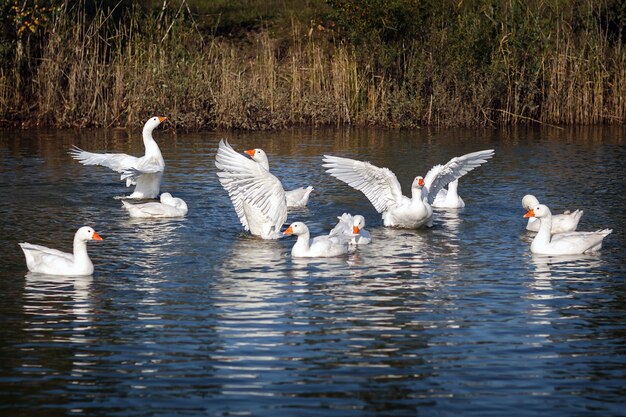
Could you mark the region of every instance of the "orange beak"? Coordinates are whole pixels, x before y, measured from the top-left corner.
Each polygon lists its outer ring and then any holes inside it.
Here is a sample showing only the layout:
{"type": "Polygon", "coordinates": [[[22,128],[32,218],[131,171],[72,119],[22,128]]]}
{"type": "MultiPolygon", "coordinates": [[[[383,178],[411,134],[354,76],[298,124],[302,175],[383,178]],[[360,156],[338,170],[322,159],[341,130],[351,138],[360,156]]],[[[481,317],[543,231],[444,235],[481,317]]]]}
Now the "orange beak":
{"type": "Polygon", "coordinates": [[[253,149],[249,150],[245,150],[244,153],[248,154],[250,157],[254,157],[255,153],[255,150],[253,149]]]}
{"type": "Polygon", "coordinates": [[[161,123],[162,123],[167,120],[167,117],[165,117],[159,116],[158,118],[161,123]]]}
{"type": "Polygon", "coordinates": [[[533,209],[531,209],[522,217],[526,218],[535,217],[535,214],[533,209]]]}
{"type": "Polygon", "coordinates": [[[92,238],[92,240],[103,240],[103,239],[98,233],[94,231],[92,238]]]}
{"type": "Polygon", "coordinates": [[[291,226],[290,226],[284,231],[284,235],[289,235],[293,233],[293,230],[291,226]]]}
{"type": "Polygon", "coordinates": [[[425,183],[423,179],[424,178],[420,178],[418,181],[418,185],[420,186],[424,186],[425,183]]]}
{"type": "Polygon", "coordinates": [[[359,228],[358,226],[353,226],[353,234],[358,234],[360,229],[359,228]]]}

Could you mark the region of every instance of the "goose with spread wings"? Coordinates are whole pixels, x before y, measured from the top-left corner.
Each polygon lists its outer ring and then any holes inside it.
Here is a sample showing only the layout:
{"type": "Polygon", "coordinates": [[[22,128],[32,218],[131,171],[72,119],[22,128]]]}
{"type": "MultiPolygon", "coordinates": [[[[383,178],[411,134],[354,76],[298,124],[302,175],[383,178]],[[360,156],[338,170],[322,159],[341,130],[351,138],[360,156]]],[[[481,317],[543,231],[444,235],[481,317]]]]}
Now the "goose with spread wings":
{"type": "MultiPolygon", "coordinates": [[[[311,193],[314,189],[312,186],[309,186],[285,191],[288,208],[299,208],[306,207],[311,193]]],[[[255,161],[260,164],[269,171],[269,160],[266,153],[261,149],[257,148],[243,151],[255,161]]]]}
{"type": "Polygon", "coordinates": [[[433,210],[431,206],[437,194],[445,185],[457,179],[486,162],[493,156],[494,150],[490,149],[471,153],[453,158],[444,165],[437,165],[430,169],[425,177],[416,176],[412,184],[410,198],[403,195],[400,184],[395,174],[389,168],[380,168],[370,163],[347,158],[325,155],[323,159],[326,171],[331,175],[364,193],[378,212],[382,214],[383,224],[389,227],[410,228],[431,227],[433,210]]]}
{"type": "Polygon", "coordinates": [[[218,169],[217,175],[222,186],[227,191],[239,219],[245,230],[264,239],[279,239],[282,235],[280,230],[287,218],[287,205],[285,193],[281,182],[262,165],[235,151],[227,141],[222,139],[219,144],[215,164],[218,169]]]}
{"type": "Polygon", "coordinates": [[[121,174],[121,180],[126,181],[126,186],[135,185],[134,193],[124,198],[137,199],[147,199],[156,198],[159,194],[165,163],[158,145],[152,135],[154,129],[167,119],[166,117],[152,117],[144,125],[142,135],[145,148],[145,156],[137,157],[121,153],[94,153],[85,151],[75,146],[69,152],[72,157],[85,165],[99,165],[107,167],[121,174]]]}

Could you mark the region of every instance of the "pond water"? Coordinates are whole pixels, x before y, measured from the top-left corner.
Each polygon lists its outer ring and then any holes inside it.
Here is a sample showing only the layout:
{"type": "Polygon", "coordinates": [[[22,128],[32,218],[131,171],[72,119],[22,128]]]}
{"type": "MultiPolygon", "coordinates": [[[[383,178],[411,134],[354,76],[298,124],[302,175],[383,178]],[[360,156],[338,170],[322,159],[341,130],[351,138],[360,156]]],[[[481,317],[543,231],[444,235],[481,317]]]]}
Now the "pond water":
{"type": "Polygon", "coordinates": [[[87,150],[142,154],[141,134],[118,131],[0,131],[0,143],[0,411],[1,415],[178,416],[188,415],[317,416],[440,416],[623,415],[626,390],[626,299],[625,128],[411,131],[349,130],[300,130],[266,133],[184,133],[161,129],[154,132],[167,164],[162,189],[188,202],[190,214],[183,220],[131,220],[114,197],[130,193],[114,173],[103,167],[80,165],[66,154],[72,144],[87,150]],[[364,215],[374,242],[344,257],[301,261],[289,256],[295,238],[264,242],[243,232],[228,198],[216,179],[214,159],[219,138],[226,136],[237,151],[259,146],[269,154],[272,170],[287,187],[315,186],[308,208],[289,213],[288,221],[304,220],[314,235],[328,232],[342,212],[364,215]],[[382,227],[382,220],[364,196],[323,172],[320,155],[331,154],[364,160],[393,169],[407,194],[413,177],[452,157],[494,147],[496,157],[461,180],[459,190],[468,206],[457,211],[436,211],[432,230],[397,230],[382,227]],[[534,257],[528,252],[532,234],[525,231],[521,197],[532,192],[555,211],[584,208],[579,230],[614,229],[598,255],[571,257],[534,257]],[[105,239],[88,245],[96,270],[92,277],[58,278],[28,274],[18,242],[26,241],[70,251],[75,229],[91,224],[105,239]]]}

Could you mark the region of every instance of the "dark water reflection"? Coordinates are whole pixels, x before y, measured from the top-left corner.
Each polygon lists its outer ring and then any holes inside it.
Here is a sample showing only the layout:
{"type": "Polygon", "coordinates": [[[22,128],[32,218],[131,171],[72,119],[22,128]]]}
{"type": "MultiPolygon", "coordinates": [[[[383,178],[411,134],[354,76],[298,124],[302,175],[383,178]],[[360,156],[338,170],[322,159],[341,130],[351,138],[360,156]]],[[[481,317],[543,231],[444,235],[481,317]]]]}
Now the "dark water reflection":
{"type": "Polygon", "coordinates": [[[168,416],[173,415],[335,416],[412,415],[622,415],[626,383],[626,272],[623,162],[626,156],[623,128],[583,128],[567,130],[525,129],[506,131],[384,131],[302,130],[274,133],[156,133],[167,165],[162,189],[186,200],[190,210],[187,219],[150,221],[130,219],[115,197],[129,192],[106,168],[80,166],[65,153],[72,143],[85,149],[142,153],[139,135],[116,131],[0,132],[0,265],[0,356],[0,411],[4,415],[168,416]],[[271,167],[289,189],[310,184],[316,187],[308,208],[291,213],[288,221],[303,220],[315,235],[328,232],[343,211],[365,215],[374,242],[340,258],[299,260],[289,257],[293,237],[267,243],[243,234],[229,201],[217,181],[213,164],[217,141],[225,135],[238,150],[261,146],[270,156],[271,167]],[[415,175],[458,154],[494,147],[496,158],[461,180],[460,191],[468,207],[455,211],[436,211],[435,228],[415,231],[383,228],[381,219],[364,197],[322,172],[320,155],[327,153],[363,159],[393,169],[406,191],[415,175]],[[537,257],[527,251],[532,235],[525,232],[521,197],[530,191],[557,211],[584,208],[580,229],[614,228],[600,255],[574,257],[537,257]],[[90,223],[106,239],[88,246],[97,271],[93,277],[69,278],[28,274],[17,242],[28,241],[68,250],[76,228],[90,223]]]}

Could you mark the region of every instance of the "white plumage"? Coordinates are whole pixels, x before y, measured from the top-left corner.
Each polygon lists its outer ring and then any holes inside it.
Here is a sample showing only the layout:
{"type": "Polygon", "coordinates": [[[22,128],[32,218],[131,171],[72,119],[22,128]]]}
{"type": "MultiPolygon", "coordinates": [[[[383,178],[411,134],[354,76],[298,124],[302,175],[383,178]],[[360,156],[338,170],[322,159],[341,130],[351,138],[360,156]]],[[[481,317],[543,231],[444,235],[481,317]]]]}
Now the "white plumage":
{"type": "Polygon", "coordinates": [[[342,216],[337,217],[339,221],[335,227],[330,231],[329,236],[335,236],[340,235],[348,237],[350,239],[349,243],[356,245],[365,245],[371,243],[371,235],[369,231],[365,230],[365,218],[361,215],[357,215],[353,216],[348,213],[343,213],[342,216]]]}
{"type": "Polygon", "coordinates": [[[528,218],[533,217],[539,219],[540,223],[539,231],[533,240],[530,247],[531,252],[535,254],[550,255],[573,255],[594,252],[601,249],[603,239],[611,233],[611,229],[600,230],[593,232],[573,232],[561,233],[552,235],[551,230],[552,214],[547,206],[539,204],[528,211],[523,217],[528,218]]]}
{"type": "Polygon", "coordinates": [[[434,201],[433,202],[432,207],[437,208],[454,209],[461,208],[465,207],[465,203],[463,199],[458,195],[458,191],[459,179],[452,181],[448,184],[448,189],[443,188],[438,192],[434,201]]]}
{"type": "Polygon", "coordinates": [[[330,235],[316,237],[311,239],[308,227],[303,222],[294,222],[285,230],[284,235],[297,235],[297,240],[292,249],[291,253],[293,257],[333,257],[343,255],[348,253],[348,243],[351,238],[341,235],[330,236],[330,235]]]}
{"type": "Polygon", "coordinates": [[[384,225],[407,228],[418,228],[424,226],[432,226],[432,204],[437,194],[446,184],[459,178],[484,163],[493,156],[494,150],[484,150],[453,158],[444,165],[437,165],[430,169],[425,178],[419,176],[414,179],[411,188],[412,192],[411,199],[402,194],[400,185],[394,173],[387,168],[379,168],[369,163],[346,158],[324,155],[324,166],[328,173],[365,194],[378,212],[382,214],[384,225]]]}
{"type": "Polygon", "coordinates": [[[152,117],[145,123],[142,134],[145,150],[145,156],[137,157],[119,153],[96,153],[88,152],[74,146],[69,152],[72,157],[85,165],[99,165],[107,167],[121,174],[120,180],[126,181],[127,187],[135,184],[135,190],[128,198],[136,199],[151,198],[156,198],[159,194],[165,163],[159,148],[152,135],[153,130],[167,118],[165,117],[152,117]]]}
{"type": "Polygon", "coordinates": [[[220,183],[227,192],[243,227],[252,234],[267,239],[276,239],[282,236],[279,230],[287,218],[287,207],[285,193],[280,181],[263,166],[235,151],[226,140],[222,139],[219,144],[216,159],[216,166],[219,170],[217,173],[220,183]]]}
{"type": "MultiPolygon", "coordinates": [[[[558,233],[571,232],[576,230],[579,222],[583,214],[583,210],[576,210],[573,212],[566,212],[562,214],[551,215],[551,233],[554,234],[558,233]]],[[[522,206],[527,211],[534,207],[538,206],[540,204],[537,198],[532,195],[525,195],[522,200],[522,206]]],[[[536,232],[539,230],[541,221],[537,218],[529,216],[526,228],[527,230],[536,232]]]]}
{"type": "MultiPolygon", "coordinates": [[[[306,187],[302,187],[292,190],[285,191],[286,199],[288,208],[299,208],[306,207],[310,194],[314,189],[311,185],[306,187]]],[[[269,160],[266,153],[261,149],[257,148],[255,149],[245,150],[244,153],[248,154],[253,160],[260,164],[269,171],[269,160]]]]}
{"type": "Polygon", "coordinates": [[[73,244],[73,253],[67,253],[54,249],[48,248],[44,246],[27,243],[19,243],[24,253],[28,270],[32,272],[54,275],[66,275],[70,276],[91,275],[94,270],[93,264],[88,256],[86,242],[90,240],[103,240],[91,227],[83,226],[75,234],[73,244]]]}
{"type": "Polygon", "coordinates": [[[160,197],[160,202],[150,202],[138,204],[133,204],[122,200],[123,208],[127,210],[131,218],[161,218],[184,217],[188,211],[188,207],[184,200],[174,197],[169,193],[162,193],[160,197]]]}

